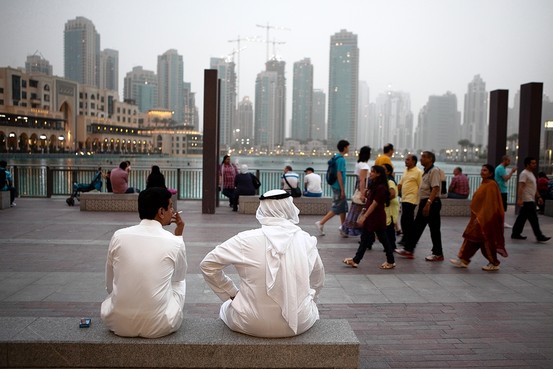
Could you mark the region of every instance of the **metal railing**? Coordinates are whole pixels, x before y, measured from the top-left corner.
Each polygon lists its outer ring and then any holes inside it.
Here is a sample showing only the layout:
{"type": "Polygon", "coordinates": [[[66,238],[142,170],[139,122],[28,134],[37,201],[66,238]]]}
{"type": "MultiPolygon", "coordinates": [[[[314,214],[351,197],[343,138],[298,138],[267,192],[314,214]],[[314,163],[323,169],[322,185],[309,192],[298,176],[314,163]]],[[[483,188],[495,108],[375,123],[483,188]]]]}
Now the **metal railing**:
{"type": "MultiPolygon", "coordinates": [[[[86,184],[91,183],[97,171],[95,167],[56,167],[36,165],[18,165],[10,168],[14,177],[14,181],[20,197],[45,197],[70,195],[73,191],[73,183],[86,184]]],[[[167,187],[176,189],[178,198],[182,200],[188,199],[197,200],[202,199],[202,191],[203,173],[202,169],[161,168],[161,171],[165,177],[167,187]]],[[[277,170],[253,169],[252,173],[256,174],[262,184],[258,193],[263,193],[269,190],[281,187],[282,172],[277,170]]],[[[146,180],[150,172],[150,168],[139,168],[133,167],[129,175],[129,185],[143,190],[146,186],[146,180]]],[[[511,204],[515,202],[516,192],[516,174],[507,184],[509,196],[507,201],[511,204]]],[[[481,179],[480,175],[468,175],[470,190],[469,200],[472,198],[472,193],[480,186],[481,179]]],[[[346,194],[353,195],[355,184],[355,177],[354,173],[348,173],[346,180],[346,194]]],[[[332,197],[332,190],[330,186],[323,184],[323,196],[332,197]]],[[[398,171],[395,175],[396,183],[401,179],[402,173],[398,171]]],[[[453,176],[453,174],[446,174],[446,179],[448,186],[453,176]]],[[[303,184],[303,174],[301,172],[299,181],[303,184]]],[[[102,191],[106,191],[104,179],[102,191]]],[[[324,179],[325,173],[318,173],[324,179]]],[[[107,174],[107,170],[102,170],[103,174],[107,174]]]]}

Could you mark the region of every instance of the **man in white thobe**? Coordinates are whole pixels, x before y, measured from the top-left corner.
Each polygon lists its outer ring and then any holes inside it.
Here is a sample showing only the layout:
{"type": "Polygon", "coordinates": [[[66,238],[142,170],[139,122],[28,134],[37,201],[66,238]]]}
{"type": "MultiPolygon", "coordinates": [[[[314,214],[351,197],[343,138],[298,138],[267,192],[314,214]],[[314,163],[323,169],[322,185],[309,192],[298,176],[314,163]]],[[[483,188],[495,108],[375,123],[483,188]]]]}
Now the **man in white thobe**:
{"type": "Polygon", "coordinates": [[[259,337],[287,337],[300,334],[308,330],[320,318],[316,304],[324,282],[324,268],[316,246],[317,239],[297,227],[299,210],[294,204],[291,195],[283,190],[273,190],[261,195],[256,217],[261,224],[261,228],[242,232],[223,243],[207,254],[200,265],[206,282],[223,302],[220,311],[220,317],[231,330],[259,337]],[[240,276],[240,290],[222,270],[229,265],[233,265],[240,276]]]}
{"type": "Polygon", "coordinates": [[[140,192],[138,199],[139,214],[141,220],[140,224],[116,231],[110,242],[106,266],[106,288],[109,295],[101,306],[101,317],[106,326],[117,335],[127,337],[136,337],[155,338],[167,335],[180,328],[183,318],[183,309],[186,287],[185,277],[187,269],[185,246],[182,236],[184,228],[184,223],[179,214],[174,212],[170,192],[163,188],[153,187],[140,192]],[[161,227],[176,222],[176,227],[173,234],[161,227]]]}

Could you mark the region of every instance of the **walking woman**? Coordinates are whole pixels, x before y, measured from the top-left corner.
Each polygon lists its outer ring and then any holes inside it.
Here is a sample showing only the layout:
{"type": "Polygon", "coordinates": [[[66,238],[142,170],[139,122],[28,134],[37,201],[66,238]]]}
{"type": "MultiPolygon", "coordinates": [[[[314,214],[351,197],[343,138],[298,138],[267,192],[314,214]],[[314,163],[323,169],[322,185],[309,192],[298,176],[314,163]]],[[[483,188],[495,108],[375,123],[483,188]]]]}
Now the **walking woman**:
{"type": "Polygon", "coordinates": [[[342,261],[353,268],[357,268],[359,263],[362,259],[366,250],[371,249],[375,239],[375,234],[383,245],[386,253],[386,262],[379,267],[382,269],[391,269],[395,267],[395,263],[393,249],[387,238],[386,231],[386,219],[385,206],[389,206],[390,196],[387,177],[383,166],[372,166],[369,177],[370,181],[368,198],[365,205],[368,208],[362,212],[358,219],[358,223],[362,224],[363,232],[361,236],[361,241],[357,251],[353,258],[347,258],[342,261]]]}
{"type": "Polygon", "coordinates": [[[357,177],[356,182],[356,189],[355,193],[359,196],[353,195],[351,206],[344,223],[342,224],[340,232],[342,237],[355,236],[359,236],[362,232],[361,227],[357,224],[357,220],[366,200],[367,185],[367,181],[369,174],[370,167],[368,163],[371,155],[371,148],[368,146],[364,146],[359,150],[358,159],[356,164],[354,173],[357,177]]]}
{"type": "Polygon", "coordinates": [[[471,210],[471,218],[463,234],[464,240],[458,254],[459,259],[451,259],[450,262],[455,266],[461,268],[467,268],[471,259],[480,248],[483,255],[489,262],[486,266],[481,268],[485,271],[498,271],[500,263],[497,258],[497,253],[504,257],[508,256],[505,248],[504,231],[504,210],[500,191],[498,186],[494,179],[494,167],[489,164],[484,164],[481,170],[482,183],[473,195],[472,201],[470,206],[471,210]]]}

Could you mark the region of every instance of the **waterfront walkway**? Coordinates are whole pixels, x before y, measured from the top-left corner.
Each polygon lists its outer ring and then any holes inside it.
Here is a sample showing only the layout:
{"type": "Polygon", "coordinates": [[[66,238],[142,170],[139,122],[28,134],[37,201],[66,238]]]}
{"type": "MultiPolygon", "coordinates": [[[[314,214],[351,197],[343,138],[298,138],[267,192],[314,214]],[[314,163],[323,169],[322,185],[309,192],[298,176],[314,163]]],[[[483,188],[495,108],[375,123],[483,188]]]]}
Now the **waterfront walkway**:
{"type": "MultiPolygon", "coordinates": [[[[379,243],[367,255],[356,270],[342,264],[343,257],[352,257],[357,247],[357,238],[342,239],[338,232],[338,216],[325,225],[326,236],[319,238],[319,250],[326,269],[326,282],[320,300],[321,318],[342,318],[348,320],[361,343],[360,368],[553,368],[553,241],[547,244],[536,244],[528,223],[525,229],[528,241],[512,241],[506,229],[508,258],[502,259],[501,270],[492,274],[479,269],[487,263],[480,254],[476,255],[469,269],[454,269],[446,260],[455,256],[468,218],[442,218],[442,234],[446,261],[439,263],[424,262],[424,257],[430,250],[428,229],[420,241],[414,261],[397,258],[397,267],[392,270],[381,270],[377,267],[386,259],[379,243]]],[[[104,265],[109,239],[115,230],[139,222],[138,214],[81,212],[78,206],[68,208],[63,197],[49,199],[18,198],[16,207],[0,211],[0,317],[92,317],[93,322],[99,319],[99,307],[106,295],[104,287],[104,265]]],[[[184,239],[187,247],[188,269],[185,314],[187,318],[217,318],[220,301],[205,284],[199,270],[199,263],[203,256],[216,245],[240,231],[259,227],[254,215],[237,214],[223,202],[214,215],[201,215],[201,201],[179,201],[178,205],[186,222],[184,239]]],[[[319,216],[300,216],[302,229],[316,235],[314,223],[319,216]]],[[[553,237],[553,218],[540,216],[540,223],[545,234],[553,237]]],[[[512,225],[515,218],[512,205],[506,219],[512,225]]]]}

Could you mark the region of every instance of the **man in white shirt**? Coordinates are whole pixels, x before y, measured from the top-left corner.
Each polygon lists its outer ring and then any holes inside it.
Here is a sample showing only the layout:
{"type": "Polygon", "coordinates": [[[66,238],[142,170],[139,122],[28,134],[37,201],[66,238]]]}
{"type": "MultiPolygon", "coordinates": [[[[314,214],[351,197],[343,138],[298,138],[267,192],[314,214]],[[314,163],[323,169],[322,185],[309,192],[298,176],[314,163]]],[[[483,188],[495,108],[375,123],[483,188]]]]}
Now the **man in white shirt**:
{"type": "Polygon", "coordinates": [[[535,158],[531,157],[524,158],[525,169],[520,174],[518,180],[518,190],[517,205],[521,208],[512,229],[511,239],[525,240],[528,237],[521,235],[527,219],[530,223],[534,234],[538,242],[545,242],[551,239],[543,234],[540,228],[536,208],[536,198],[539,205],[544,203],[537,189],[537,182],[534,173],[537,167],[537,162],[535,158]]]}
{"type": "Polygon", "coordinates": [[[242,232],[219,245],[205,256],[200,265],[205,281],[223,302],[219,316],[231,330],[258,337],[287,337],[300,334],[308,330],[320,318],[316,302],[324,282],[324,268],[316,246],[318,240],[296,226],[299,222],[298,211],[289,194],[283,190],[272,190],[262,195],[256,217],[261,224],[261,228],[242,232]],[[240,278],[240,291],[223,270],[228,265],[234,266],[240,278]]]}
{"type": "Polygon", "coordinates": [[[304,172],[305,173],[304,180],[304,189],[305,187],[304,196],[307,197],[322,197],[321,179],[320,175],[314,173],[314,169],[311,167],[307,167],[304,172]]]}
{"type": "Polygon", "coordinates": [[[290,193],[291,192],[291,188],[298,188],[299,176],[297,173],[293,172],[293,170],[291,166],[287,165],[284,169],[284,173],[281,179],[281,188],[286,191],[290,193]]]}
{"type": "Polygon", "coordinates": [[[141,220],[140,224],[116,231],[110,242],[106,265],[106,288],[109,295],[101,306],[101,317],[105,325],[117,335],[127,337],[136,337],[155,338],[165,336],[179,329],[183,319],[183,307],[185,299],[187,262],[183,237],[184,223],[179,214],[174,212],[170,192],[163,188],[153,187],[140,192],[138,199],[139,216],[141,220]],[[174,235],[161,227],[176,222],[174,235]]]}

